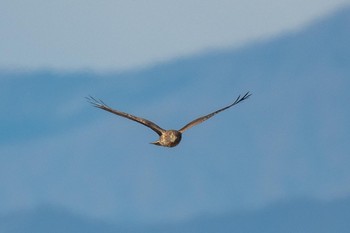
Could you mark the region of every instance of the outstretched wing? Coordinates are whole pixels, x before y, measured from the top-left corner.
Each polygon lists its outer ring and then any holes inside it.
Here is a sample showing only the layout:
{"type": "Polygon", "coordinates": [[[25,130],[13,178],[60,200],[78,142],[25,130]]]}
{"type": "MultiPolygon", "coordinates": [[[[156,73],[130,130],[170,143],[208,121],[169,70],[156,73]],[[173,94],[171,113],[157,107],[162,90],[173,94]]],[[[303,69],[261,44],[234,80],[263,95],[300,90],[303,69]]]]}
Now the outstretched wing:
{"type": "Polygon", "coordinates": [[[179,130],[182,133],[190,128],[207,120],[213,116],[219,113],[220,112],[225,110],[235,105],[248,98],[248,97],[252,95],[248,92],[242,97],[239,95],[235,101],[231,104],[223,108],[209,114],[198,118],[192,121],[179,130]]]}
{"type": "Polygon", "coordinates": [[[99,108],[112,113],[129,119],[137,122],[146,126],[150,128],[154,131],[160,136],[165,130],[160,127],[154,123],[148,120],[138,117],[132,115],[127,113],[116,110],[111,108],[102,101],[103,100],[92,98],[94,97],[88,96],[90,97],[86,97],[86,98],[88,101],[90,103],[95,107],[99,108]]]}

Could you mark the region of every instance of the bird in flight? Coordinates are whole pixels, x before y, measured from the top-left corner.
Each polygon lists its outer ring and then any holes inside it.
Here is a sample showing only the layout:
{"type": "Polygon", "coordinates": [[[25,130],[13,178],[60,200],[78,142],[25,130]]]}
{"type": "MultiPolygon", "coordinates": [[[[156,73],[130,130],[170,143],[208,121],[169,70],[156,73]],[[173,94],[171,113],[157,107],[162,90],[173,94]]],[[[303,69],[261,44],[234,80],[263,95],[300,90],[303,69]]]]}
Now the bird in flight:
{"type": "Polygon", "coordinates": [[[223,111],[241,102],[252,95],[248,92],[244,95],[241,98],[240,94],[233,103],[209,114],[198,118],[190,122],[180,129],[178,130],[166,130],[149,120],[139,117],[117,110],[111,108],[101,100],[90,96],[86,98],[93,106],[112,113],[129,119],[135,121],[148,127],[154,131],[159,135],[159,139],[157,141],[150,143],[155,145],[167,147],[174,147],[180,143],[183,133],[190,128],[203,122],[222,111],[223,111]]]}

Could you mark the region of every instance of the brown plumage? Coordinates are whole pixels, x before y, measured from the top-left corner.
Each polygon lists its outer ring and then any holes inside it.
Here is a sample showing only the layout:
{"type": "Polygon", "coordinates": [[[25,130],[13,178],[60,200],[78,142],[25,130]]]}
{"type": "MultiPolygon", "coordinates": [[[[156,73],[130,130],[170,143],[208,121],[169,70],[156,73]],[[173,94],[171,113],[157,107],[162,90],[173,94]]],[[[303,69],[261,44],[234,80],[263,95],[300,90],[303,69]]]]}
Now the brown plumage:
{"type": "Polygon", "coordinates": [[[182,133],[190,128],[207,120],[218,113],[227,109],[235,105],[248,98],[248,97],[252,95],[248,92],[243,96],[238,96],[236,100],[231,104],[225,107],[213,112],[209,114],[198,118],[194,120],[187,124],[179,130],[166,130],[162,128],[156,124],[146,119],[142,118],[117,110],[111,108],[107,105],[101,100],[91,97],[86,97],[87,99],[93,106],[115,114],[129,119],[135,121],[148,127],[154,131],[159,135],[159,139],[151,144],[160,146],[171,147],[178,145],[181,140],[182,133]]]}

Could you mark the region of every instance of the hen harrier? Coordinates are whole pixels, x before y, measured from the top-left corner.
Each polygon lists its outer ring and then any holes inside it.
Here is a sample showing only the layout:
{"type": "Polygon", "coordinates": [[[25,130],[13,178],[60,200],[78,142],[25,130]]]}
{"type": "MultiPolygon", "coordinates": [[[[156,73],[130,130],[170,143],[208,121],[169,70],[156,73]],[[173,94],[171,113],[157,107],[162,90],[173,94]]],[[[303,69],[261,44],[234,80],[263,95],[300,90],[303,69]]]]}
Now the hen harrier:
{"type": "Polygon", "coordinates": [[[227,106],[209,114],[198,118],[190,122],[183,127],[179,130],[166,130],[162,128],[156,124],[150,121],[143,118],[137,117],[130,114],[113,109],[106,105],[102,100],[96,99],[90,96],[86,98],[93,106],[123,117],[130,119],[146,126],[150,128],[154,131],[159,135],[159,139],[151,144],[160,146],[169,147],[173,147],[179,144],[180,140],[181,142],[182,133],[190,128],[207,120],[218,113],[227,109],[235,105],[248,98],[248,97],[252,95],[248,92],[242,97],[239,95],[235,101],[231,104],[227,106]]]}

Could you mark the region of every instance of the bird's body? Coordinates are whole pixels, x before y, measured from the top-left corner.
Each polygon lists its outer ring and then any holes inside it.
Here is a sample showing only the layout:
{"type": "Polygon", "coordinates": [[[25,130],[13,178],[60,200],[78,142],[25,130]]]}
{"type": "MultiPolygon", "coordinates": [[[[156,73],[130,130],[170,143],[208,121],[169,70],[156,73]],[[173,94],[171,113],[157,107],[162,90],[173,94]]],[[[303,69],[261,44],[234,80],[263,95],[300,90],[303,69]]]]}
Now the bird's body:
{"type": "Polygon", "coordinates": [[[182,133],[176,130],[167,130],[165,131],[164,131],[157,141],[152,143],[152,144],[160,146],[169,147],[173,147],[179,144],[181,140],[182,136],[182,133]]]}
{"type": "Polygon", "coordinates": [[[231,104],[227,106],[209,114],[198,118],[194,120],[187,124],[179,130],[166,130],[160,127],[154,123],[150,121],[143,118],[137,117],[133,115],[113,109],[109,107],[102,101],[96,99],[92,97],[87,97],[87,99],[93,106],[123,117],[127,118],[131,120],[135,121],[148,127],[154,131],[159,135],[159,139],[151,144],[160,146],[169,147],[173,147],[179,144],[181,140],[183,132],[192,127],[203,122],[208,119],[220,112],[225,110],[231,107],[248,98],[251,94],[250,95],[248,91],[243,97],[238,96],[238,98],[231,104]]]}

